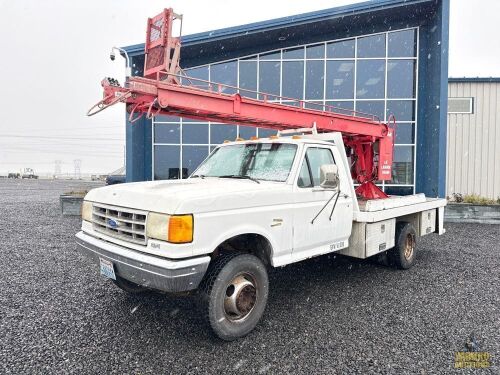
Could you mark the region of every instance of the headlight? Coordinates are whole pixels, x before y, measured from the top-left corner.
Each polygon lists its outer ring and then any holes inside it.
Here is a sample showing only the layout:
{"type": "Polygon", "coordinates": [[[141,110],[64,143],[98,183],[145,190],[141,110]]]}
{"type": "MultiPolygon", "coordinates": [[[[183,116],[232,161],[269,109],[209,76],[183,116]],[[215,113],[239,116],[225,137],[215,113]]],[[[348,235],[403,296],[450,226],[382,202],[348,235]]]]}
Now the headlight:
{"type": "Polygon", "coordinates": [[[170,217],[169,215],[161,214],[150,212],[147,218],[146,229],[147,237],[167,241],[168,239],[168,233],[169,221],[170,217]]]}
{"type": "Polygon", "coordinates": [[[193,215],[172,215],[160,214],[151,212],[148,215],[146,227],[147,237],[174,243],[188,243],[193,241],[193,215]]]}
{"type": "Polygon", "coordinates": [[[83,201],[82,204],[81,208],[81,212],[82,220],[92,222],[92,218],[93,206],[92,202],[87,201],[83,201]]]}

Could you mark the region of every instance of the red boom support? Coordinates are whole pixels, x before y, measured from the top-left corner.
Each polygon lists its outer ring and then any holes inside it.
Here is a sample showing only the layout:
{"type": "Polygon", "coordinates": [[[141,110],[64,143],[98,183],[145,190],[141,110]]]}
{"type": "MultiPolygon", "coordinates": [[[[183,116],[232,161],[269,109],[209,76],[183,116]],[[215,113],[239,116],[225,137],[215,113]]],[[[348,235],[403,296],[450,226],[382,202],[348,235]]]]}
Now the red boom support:
{"type": "Polygon", "coordinates": [[[377,180],[386,181],[392,179],[392,167],[394,134],[394,127],[382,123],[374,116],[344,109],[320,105],[300,100],[260,93],[180,75],[181,70],[179,64],[180,38],[171,37],[173,21],[183,17],[176,15],[171,9],[167,9],[159,15],[148,20],[145,77],[128,77],[125,87],[121,87],[116,80],[106,79],[101,82],[104,92],[103,99],[89,110],[88,115],[93,115],[118,102],[125,102],[130,116],[130,121],[134,122],[145,114],[149,118],[155,115],[174,115],[204,121],[210,121],[248,126],[256,126],[279,130],[315,127],[319,133],[336,131],[342,133],[345,145],[351,149],[353,158],[352,177],[361,184],[356,190],[357,194],[364,199],[374,199],[388,197],[373,182],[377,180]],[[321,107],[321,110],[306,108],[306,105],[321,107]],[[293,104],[280,104],[281,100],[293,101],[293,104]],[[259,99],[244,97],[250,92],[259,99]],[[235,94],[226,94],[222,91],[229,91],[235,94]]]}

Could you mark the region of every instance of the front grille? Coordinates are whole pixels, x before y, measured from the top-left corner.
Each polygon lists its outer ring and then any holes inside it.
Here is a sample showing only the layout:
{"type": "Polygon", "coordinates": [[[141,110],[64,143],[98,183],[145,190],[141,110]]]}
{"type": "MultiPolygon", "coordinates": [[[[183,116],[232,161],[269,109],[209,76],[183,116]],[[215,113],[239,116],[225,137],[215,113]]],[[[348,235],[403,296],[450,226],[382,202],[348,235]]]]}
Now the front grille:
{"type": "Polygon", "coordinates": [[[92,217],[93,227],[96,231],[124,241],[132,242],[137,244],[146,245],[147,241],[146,234],[146,213],[141,211],[106,205],[98,204],[93,203],[93,213],[92,217]]]}

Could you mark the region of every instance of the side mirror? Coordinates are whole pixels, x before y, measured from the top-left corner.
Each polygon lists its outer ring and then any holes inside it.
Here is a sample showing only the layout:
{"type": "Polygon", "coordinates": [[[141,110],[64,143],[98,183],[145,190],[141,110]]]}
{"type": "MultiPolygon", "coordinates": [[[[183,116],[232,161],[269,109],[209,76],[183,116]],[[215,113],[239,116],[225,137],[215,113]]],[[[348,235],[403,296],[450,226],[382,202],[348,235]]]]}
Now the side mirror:
{"type": "Polygon", "coordinates": [[[337,189],[339,185],[339,180],[338,169],[337,165],[333,164],[325,164],[320,167],[320,187],[327,189],[337,189]]]}

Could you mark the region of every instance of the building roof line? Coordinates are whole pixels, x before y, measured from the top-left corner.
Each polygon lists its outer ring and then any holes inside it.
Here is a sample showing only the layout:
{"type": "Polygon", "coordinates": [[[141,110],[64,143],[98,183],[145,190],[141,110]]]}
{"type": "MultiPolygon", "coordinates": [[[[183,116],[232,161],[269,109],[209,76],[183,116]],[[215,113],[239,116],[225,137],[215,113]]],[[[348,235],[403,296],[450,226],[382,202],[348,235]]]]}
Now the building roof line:
{"type": "MultiPolygon", "coordinates": [[[[182,42],[185,46],[211,41],[259,32],[305,23],[315,22],[328,19],[354,15],[373,11],[428,2],[433,0],[372,0],[364,2],[305,13],[241,25],[187,35],[182,37],[182,42]]],[[[139,53],[144,51],[144,43],[122,47],[131,54],[139,53]]]]}
{"type": "Polygon", "coordinates": [[[449,77],[448,81],[451,83],[470,82],[486,82],[484,83],[491,82],[500,82],[500,77],[449,77]]]}

